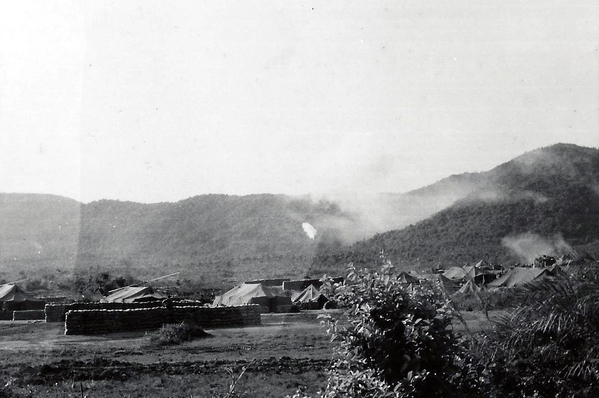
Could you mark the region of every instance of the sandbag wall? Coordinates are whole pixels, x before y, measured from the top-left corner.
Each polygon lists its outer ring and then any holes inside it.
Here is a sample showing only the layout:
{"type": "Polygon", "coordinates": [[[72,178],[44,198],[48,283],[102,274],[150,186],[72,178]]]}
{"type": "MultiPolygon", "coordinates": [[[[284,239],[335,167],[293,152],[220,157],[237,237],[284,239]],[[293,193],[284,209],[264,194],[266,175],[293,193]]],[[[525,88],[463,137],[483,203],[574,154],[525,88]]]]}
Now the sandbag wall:
{"type": "Polygon", "coordinates": [[[65,322],[65,334],[102,334],[120,332],[157,329],[164,324],[171,323],[178,323],[186,320],[195,323],[204,328],[217,328],[251,326],[260,325],[260,306],[222,307],[211,308],[189,305],[187,306],[175,306],[170,310],[164,307],[129,309],[98,309],[70,310],[66,313],[65,322]]]}
{"type": "Polygon", "coordinates": [[[167,316],[167,309],[162,307],[152,308],[114,310],[100,309],[76,310],[70,310],[66,313],[65,322],[65,334],[69,335],[90,334],[102,334],[141,330],[157,329],[162,325],[167,316]]]}
{"type": "Polygon", "coordinates": [[[262,312],[261,307],[257,305],[245,305],[247,306],[229,307],[199,307],[187,306],[175,307],[173,313],[175,322],[179,322],[187,320],[207,329],[218,328],[253,326],[261,325],[261,319],[260,315],[262,312]]]}
{"type": "Polygon", "coordinates": [[[17,310],[13,311],[13,321],[22,320],[43,320],[45,317],[45,311],[43,310],[17,310]]]}
{"type": "Polygon", "coordinates": [[[70,304],[45,304],[45,322],[65,322],[65,315],[69,308],[70,304]]]}
{"type": "Polygon", "coordinates": [[[139,303],[83,303],[61,304],[45,304],[45,318],[46,322],[65,322],[65,314],[70,310],[94,310],[107,309],[111,310],[122,309],[130,309],[153,308],[162,306],[162,303],[158,302],[143,302],[139,303]]]}

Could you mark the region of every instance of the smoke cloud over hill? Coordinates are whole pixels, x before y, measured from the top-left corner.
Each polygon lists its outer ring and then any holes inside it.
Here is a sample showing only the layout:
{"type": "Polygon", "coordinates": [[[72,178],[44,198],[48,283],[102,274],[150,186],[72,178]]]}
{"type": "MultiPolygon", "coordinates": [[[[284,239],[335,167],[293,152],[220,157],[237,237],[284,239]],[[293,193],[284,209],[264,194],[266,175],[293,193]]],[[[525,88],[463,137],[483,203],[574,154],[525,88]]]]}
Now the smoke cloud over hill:
{"type": "Polygon", "coordinates": [[[525,263],[533,263],[536,258],[542,255],[559,256],[572,252],[572,249],[568,243],[564,240],[562,236],[558,235],[551,238],[544,238],[539,235],[531,233],[519,234],[521,235],[508,236],[502,239],[502,244],[511,250],[525,263]]]}

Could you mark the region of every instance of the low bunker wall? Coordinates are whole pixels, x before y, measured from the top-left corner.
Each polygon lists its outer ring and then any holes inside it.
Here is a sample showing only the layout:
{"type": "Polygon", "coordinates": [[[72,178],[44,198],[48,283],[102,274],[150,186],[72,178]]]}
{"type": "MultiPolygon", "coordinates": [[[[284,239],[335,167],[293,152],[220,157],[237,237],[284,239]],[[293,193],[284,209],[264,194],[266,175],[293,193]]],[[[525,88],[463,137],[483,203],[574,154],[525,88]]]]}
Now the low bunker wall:
{"type": "Polygon", "coordinates": [[[44,312],[45,312],[45,322],[65,322],[65,315],[68,310],[69,304],[46,304],[44,312]]]}
{"type": "Polygon", "coordinates": [[[217,307],[181,306],[175,307],[171,310],[163,307],[128,309],[96,309],[70,310],[66,313],[65,322],[65,334],[69,335],[76,334],[100,334],[157,329],[164,324],[181,322],[186,320],[197,324],[205,329],[251,326],[261,325],[260,306],[251,306],[227,307],[217,307]]]}
{"type": "Polygon", "coordinates": [[[17,310],[13,311],[13,321],[22,320],[41,320],[45,319],[45,311],[43,310],[17,310]]]}
{"type": "MultiPolygon", "coordinates": [[[[159,301],[154,301],[150,302],[124,303],[111,302],[107,303],[100,302],[92,303],[51,304],[45,304],[45,318],[46,322],[65,322],[65,314],[71,310],[115,310],[138,309],[162,307],[164,305],[159,301]]],[[[195,301],[173,301],[172,303],[174,307],[179,306],[204,306],[204,303],[195,301]]]]}

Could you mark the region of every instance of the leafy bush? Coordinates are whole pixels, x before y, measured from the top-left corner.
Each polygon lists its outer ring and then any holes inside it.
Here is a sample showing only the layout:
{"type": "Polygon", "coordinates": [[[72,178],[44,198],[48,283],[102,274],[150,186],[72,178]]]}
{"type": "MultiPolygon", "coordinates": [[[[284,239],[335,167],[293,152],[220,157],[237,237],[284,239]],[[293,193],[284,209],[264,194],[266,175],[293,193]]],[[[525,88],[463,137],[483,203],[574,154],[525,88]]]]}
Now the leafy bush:
{"type": "Polygon", "coordinates": [[[557,281],[543,281],[531,284],[521,291],[519,299],[521,306],[499,323],[496,331],[487,335],[479,348],[478,355],[481,361],[489,370],[493,388],[491,396],[500,397],[599,397],[599,368],[598,364],[599,346],[599,270],[595,263],[557,281]]]}
{"type": "Polygon", "coordinates": [[[335,298],[339,304],[348,308],[349,327],[343,328],[332,318],[328,318],[329,332],[332,341],[338,341],[340,345],[336,349],[327,387],[322,397],[457,397],[480,396],[479,375],[471,365],[466,342],[455,335],[452,329],[453,310],[437,282],[432,281],[409,287],[402,283],[388,261],[379,272],[350,268],[346,284],[339,287],[335,298]]]}
{"type": "Polygon", "coordinates": [[[458,311],[469,311],[484,310],[483,305],[484,305],[481,299],[481,294],[473,292],[468,292],[466,293],[458,293],[452,296],[452,300],[455,307],[458,311]]]}
{"type": "Polygon", "coordinates": [[[47,282],[36,278],[35,279],[31,279],[26,282],[25,287],[27,291],[34,291],[47,289],[47,282]]]}
{"type": "MultiPolygon", "coordinates": [[[[330,339],[339,342],[326,389],[319,396],[323,398],[344,397],[534,397],[599,397],[599,280],[599,264],[594,260],[560,278],[535,282],[521,288],[499,293],[481,292],[478,298],[468,295],[457,298],[458,306],[474,306],[476,298],[484,308],[518,306],[497,324],[494,330],[462,339],[452,333],[451,322],[455,313],[436,282],[429,281],[417,286],[404,286],[387,263],[380,272],[350,269],[349,283],[340,287],[335,298],[348,308],[349,327],[343,328],[332,319],[328,319],[330,339]]],[[[293,398],[304,397],[299,391],[293,398]]]]}
{"type": "Polygon", "coordinates": [[[159,330],[157,336],[152,337],[152,344],[162,346],[171,345],[177,345],[187,341],[190,341],[197,338],[204,338],[212,336],[196,325],[185,322],[182,322],[178,324],[164,324],[159,330]]]}
{"type": "Polygon", "coordinates": [[[513,289],[501,289],[494,291],[482,290],[478,292],[474,292],[458,293],[452,296],[451,299],[456,310],[461,311],[482,311],[484,312],[495,309],[505,309],[517,307],[519,298],[516,293],[520,290],[517,288],[513,289]]]}

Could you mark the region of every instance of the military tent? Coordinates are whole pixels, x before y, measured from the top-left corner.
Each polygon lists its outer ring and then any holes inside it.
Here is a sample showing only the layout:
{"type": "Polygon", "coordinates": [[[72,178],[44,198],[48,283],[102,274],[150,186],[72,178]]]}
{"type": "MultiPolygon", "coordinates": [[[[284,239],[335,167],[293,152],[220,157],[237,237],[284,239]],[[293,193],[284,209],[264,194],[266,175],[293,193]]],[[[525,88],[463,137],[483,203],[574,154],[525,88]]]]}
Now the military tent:
{"type": "Polygon", "coordinates": [[[541,268],[515,267],[502,276],[487,285],[489,287],[506,287],[510,288],[516,286],[520,286],[530,282],[551,275],[546,268],[541,268]]]}
{"type": "Polygon", "coordinates": [[[0,286],[0,311],[10,313],[2,317],[12,319],[12,311],[19,310],[30,310],[43,309],[46,301],[37,299],[25,292],[15,284],[5,284],[0,286]]]}
{"type": "Polygon", "coordinates": [[[155,292],[151,287],[147,286],[145,287],[126,287],[112,291],[110,295],[105,297],[102,301],[107,302],[116,302],[125,303],[140,302],[157,300],[162,300],[166,298],[163,294],[155,292]]]}
{"type": "Polygon", "coordinates": [[[478,292],[482,290],[482,288],[476,285],[476,283],[472,280],[468,280],[458,291],[458,293],[463,294],[471,292],[478,292]]]}
{"type": "Polygon", "coordinates": [[[328,298],[323,294],[313,285],[310,285],[303,290],[303,291],[292,296],[292,302],[299,305],[303,309],[321,309],[328,300],[328,298]]]}
{"type": "MultiPolygon", "coordinates": [[[[282,286],[283,290],[300,292],[309,286],[313,284],[316,288],[320,288],[323,284],[323,281],[319,279],[302,279],[304,280],[299,280],[283,281],[282,286]]],[[[344,279],[343,277],[334,277],[330,279],[332,279],[332,283],[335,284],[339,283],[343,283],[344,279]]]]}
{"type": "Polygon", "coordinates": [[[319,289],[321,285],[322,287],[323,282],[318,279],[305,279],[301,280],[297,280],[287,281],[283,282],[282,286],[284,290],[293,291],[297,292],[297,293],[301,292],[308,287],[312,285],[319,289]]]}
{"type": "Polygon", "coordinates": [[[493,281],[495,278],[495,274],[489,271],[482,269],[475,265],[476,266],[467,266],[463,268],[466,273],[466,279],[473,280],[479,285],[493,281]]]}
{"type": "Polygon", "coordinates": [[[458,289],[455,282],[441,274],[438,274],[438,279],[441,283],[442,287],[447,294],[451,295],[455,293],[458,289]]]}
{"type": "Polygon", "coordinates": [[[400,282],[404,283],[405,284],[415,284],[419,283],[419,279],[412,274],[405,272],[401,272],[398,276],[400,282]]]}
{"type": "Polygon", "coordinates": [[[458,267],[452,267],[448,269],[441,275],[450,280],[455,281],[463,280],[467,276],[467,272],[464,268],[458,267]]]}
{"type": "Polygon", "coordinates": [[[283,294],[281,289],[265,286],[259,283],[242,283],[222,295],[216,297],[212,305],[236,306],[243,305],[256,304],[268,308],[270,312],[275,312],[282,307],[291,305],[291,299],[283,294]]]}

